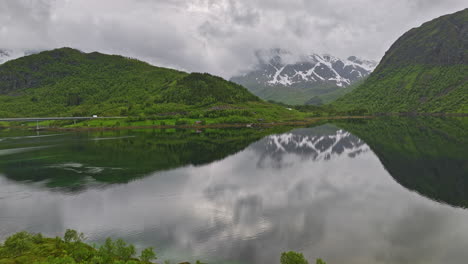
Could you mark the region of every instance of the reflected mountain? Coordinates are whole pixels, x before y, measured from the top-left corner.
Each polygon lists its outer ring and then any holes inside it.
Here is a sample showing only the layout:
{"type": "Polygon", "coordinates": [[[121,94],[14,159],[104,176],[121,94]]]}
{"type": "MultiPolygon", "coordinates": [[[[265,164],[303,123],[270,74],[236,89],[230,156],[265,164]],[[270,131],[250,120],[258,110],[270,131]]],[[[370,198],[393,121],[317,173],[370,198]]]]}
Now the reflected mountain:
{"type": "Polygon", "coordinates": [[[334,122],[339,126],[354,134],[366,142],[395,180],[406,188],[417,192],[431,199],[459,207],[468,207],[468,118],[438,118],[430,117],[408,118],[392,118],[378,118],[367,120],[343,120],[334,122]]]}
{"type": "Polygon", "coordinates": [[[102,132],[31,135],[31,132],[0,133],[0,173],[11,180],[29,182],[44,182],[48,188],[64,188],[68,191],[78,191],[84,188],[96,185],[100,186],[113,183],[125,183],[158,171],[162,171],[190,165],[198,166],[222,159],[243,150],[252,143],[271,133],[281,133],[292,129],[285,127],[278,127],[266,129],[208,129],[204,131],[182,130],[170,130],[164,131],[156,130],[110,131],[102,132]]]}
{"type": "Polygon", "coordinates": [[[276,161],[278,168],[285,165],[283,162],[285,155],[294,154],[298,155],[306,159],[310,159],[315,161],[324,160],[328,160],[339,157],[343,154],[353,158],[360,154],[369,150],[369,147],[359,138],[348,132],[330,124],[326,124],[318,127],[295,129],[287,133],[270,135],[255,143],[251,146],[259,153],[260,158],[259,165],[261,165],[266,158],[270,158],[276,161]]]}

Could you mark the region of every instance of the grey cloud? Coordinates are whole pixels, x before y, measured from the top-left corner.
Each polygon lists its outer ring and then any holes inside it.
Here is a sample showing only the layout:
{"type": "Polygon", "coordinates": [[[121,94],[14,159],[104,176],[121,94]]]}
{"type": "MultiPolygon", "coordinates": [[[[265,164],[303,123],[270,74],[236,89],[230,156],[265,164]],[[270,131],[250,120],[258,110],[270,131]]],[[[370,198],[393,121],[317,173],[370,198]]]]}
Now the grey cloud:
{"type": "Polygon", "coordinates": [[[213,38],[227,38],[232,35],[233,32],[222,28],[222,26],[220,26],[219,21],[215,24],[209,21],[205,21],[198,29],[199,29],[199,34],[208,39],[213,38]]]}
{"type": "Polygon", "coordinates": [[[99,51],[135,57],[157,65],[171,67],[189,71],[210,72],[227,78],[252,66],[256,61],[255,52],[262,49],[281,48],[299,54],[316,52],[327,53],[342,57],[353,55],[365,58],[378,60],[395,40],[406,31],[436,17],[466,8],[466,2],[462,0],[437,1],[433,0],[316,0],[312,1],[298,0],[194,0],[190,1],[178,0],[75,0],[71,1],[41,0],[2,0],[0,4],[0,30],[1,48],[37,50],[69,46],[87,51],[99,51]]]}
{"type": "Polygon", "coordinates": [[[241,5],[240,3],[233,0],[230,0],[229,3],[232,18],[235,23],[248,26],[254,26],[259,23],[260,17],[260,15],[258,11],[247,6],[241,5]]]}

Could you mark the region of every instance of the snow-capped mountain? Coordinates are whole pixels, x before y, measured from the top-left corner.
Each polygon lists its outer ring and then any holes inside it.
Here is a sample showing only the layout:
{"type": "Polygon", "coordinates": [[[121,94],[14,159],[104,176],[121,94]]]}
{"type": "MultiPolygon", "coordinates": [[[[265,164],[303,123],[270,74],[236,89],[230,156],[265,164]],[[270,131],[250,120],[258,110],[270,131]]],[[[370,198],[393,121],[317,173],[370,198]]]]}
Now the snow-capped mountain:
{"type": "MultiPolygon", "coordinates": [[[[249,71],[242,75],[234,77],[230,80],[245,86],[255,94],[266,99],[271,99],[275,100],[291,97],[286,93],[299,93],[299,99],[305,101],[316,95],[319,95],[334,91],[340,88],[345,88],[366,77],[376,68],[378,62],[360,59],[352,55],[346,59],[342,59],[329,55],[323,55],[315,54],[304,56],[292,56],[289,52],[281,50],[275,50],[268,52],[258,52],[256,55],[258,63],[253,70],[249,71]],[[303,96],[310,96],[304,99],[303,96]],[[280,88],[284,88],[282,92],[280,88]]],[[[293,103],[283,100],[278,100],[288,103],[293,103]]]]}
{"type": "Polygon", "coordinates": [[[326,125],[318,127],[312,128],[296,129],[288,133],[268,136],[253,145],[254,149],[261,153],[261,161],[268,157],[280,162],[286,154],[294,154],[317,161],[329,160],[344,155],[354,158],[360,154],[370,150],[369,146],[362,140],[348,132],[330,125],[326,125]]]}

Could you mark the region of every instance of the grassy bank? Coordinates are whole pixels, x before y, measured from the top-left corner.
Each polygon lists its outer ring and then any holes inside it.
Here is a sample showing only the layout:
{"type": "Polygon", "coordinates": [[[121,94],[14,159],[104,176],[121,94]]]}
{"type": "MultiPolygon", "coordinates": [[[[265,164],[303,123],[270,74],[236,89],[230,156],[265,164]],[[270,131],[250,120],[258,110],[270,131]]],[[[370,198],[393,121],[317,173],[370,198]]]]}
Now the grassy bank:
{"type": "Polygon", "coordinates": [[[181,119],[166,119],[160,120],[133,118],[111,119],[92,119],[85,121],[75,122],[71,120],[49,121],[44,121],[38,122],[30,121],[0,122],[0,128],[7,129],[29,129],[34,130],[38,128],[41,130],[105,130],[128,129],[142,129],[146,128],[165,129],[173,129],[177,128],[192,129],[221,128],[252,127],[294,126],[307,126],[317,122],[326,120],[371,118],[373,116],[327,116],[323,117],[308,117],[303,119],[281,120],[283,121],[251,120],[234,122],[223,122],[223,120],[209,119],[211,120],[201,119],[191,119],[187,118],[181,119]]]}

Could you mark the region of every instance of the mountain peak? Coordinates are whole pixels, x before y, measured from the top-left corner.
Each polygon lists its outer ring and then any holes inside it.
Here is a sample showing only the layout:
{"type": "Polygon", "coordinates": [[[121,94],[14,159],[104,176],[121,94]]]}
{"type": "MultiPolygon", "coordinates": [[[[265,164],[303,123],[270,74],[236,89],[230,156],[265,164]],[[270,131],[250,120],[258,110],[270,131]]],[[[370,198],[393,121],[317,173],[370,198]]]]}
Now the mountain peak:
{"type": "Polygon", "coordinates": [[[382,61],[381,66],[388,65],[402,65],[418,63],[428,65],[445,65],[468,64],[468,54],[467,50],[468,44],[468,8],[450,15],[445,15],[425,23],[419,27],[411,29],[400,37],[391,47],[386,53],[382,61]]]}
{"type": "Polygon", "coordinates": [[[351,56],[347,59],[343,59],[329,54],[320,54],[314,53],[307,55],[296,55],[283,49],[271,49],[273,50],[259,51],[255,54],[258,60],[254,70],[246,73],[242,76],[233,77],[231,80],[245,86],[257,95],[266,99],[278,100],[282,98],[275,97],[275,93],[282,93],[279,89],[289,90],[292,93],[303,92],[303,90],[316,90],[318,93],[306,92],[310,98],[299,98],[293,101],[282,101],[286,103],[304,103],[315,95],[326,93],[328,89],[329,91],[347,87],[360,80],[368,76],[375,68],[377,62],[357,58],[356,56],[351,56]]]}
{"type": "Polygon", "coordinates": [[[468,113],[468,87],[467,83],[468,61],[468,8],[450,15],[446,15],[425,23],[419,27],[411,29],[400,37],[389,49],[376,69],[366,82],[351,93],[341,98],[335,103],[336,107],[343,111],[359,108],[374,112],[419,112],[468,113]]]}

